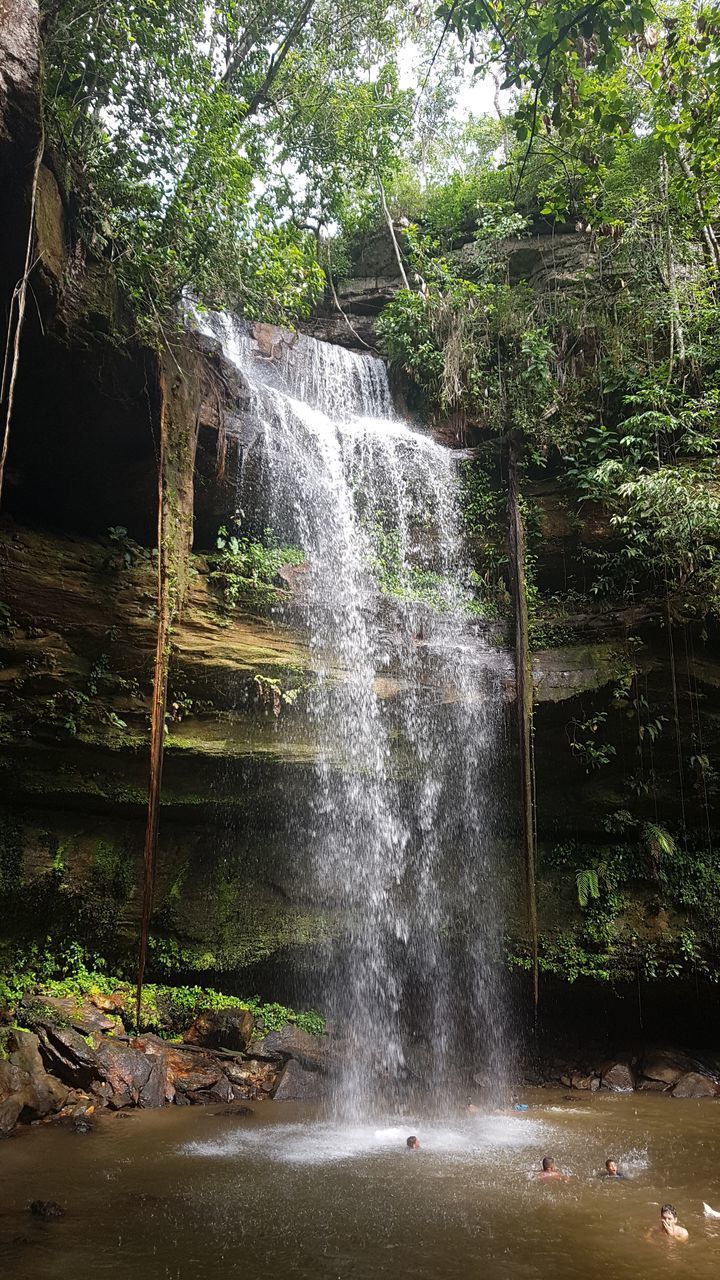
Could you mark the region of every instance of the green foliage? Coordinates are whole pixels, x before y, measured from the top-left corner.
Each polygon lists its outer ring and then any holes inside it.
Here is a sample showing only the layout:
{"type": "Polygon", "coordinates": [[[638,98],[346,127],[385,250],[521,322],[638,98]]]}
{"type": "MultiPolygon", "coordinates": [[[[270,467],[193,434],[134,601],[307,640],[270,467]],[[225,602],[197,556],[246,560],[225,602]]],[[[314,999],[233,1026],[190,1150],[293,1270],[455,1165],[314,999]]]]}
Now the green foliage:
{"type": "MultiPolygon", "coordinates": [[[[127,1026],[132,1029],[135,1006],[133,985],[107,972],[103,958],[89,953],[79,944],[72,944],[57,951],[37,945],[5,956],[0,978],[0,1008],[13,1008],[30,992],[40,1005],[44,996],[81,1000],[85,997],[119,995],[119,1006],[127,1026]]],[[[211,988],[146,984],[143,990],[141,1021],[144,1030],[155,1030],[164,1036],[172,1036],[184,1030],[201,1013],[239,1007],[253,1011],[257,1026],[268,1032],[292,1023],[315,1035],[324,1034],[325,1020],[314,1011],[299,1012],[277,1003],[264,1003],[257,996],[248,999],[220,992],[211,988]]]]}
{"type": "Polygon", "coordinates": [[[597,870],[591,869],[583,869],[576,872],[576,883],[578,902],[581,907],[586,907],[591,899],[598,899],[600,894],[597,870]]]}
{"type": "Polygon", "coordinates": [[[410,108],[410,95],[399,89],[393,54],[401,37],[401,15],[381,2],[250,3],[228,0],[210,6],[191,0],[60,0],[44,7],[45,102],[49,135],[69,158],[85,241],[107,256],[146,330],[159,338],[184,292],[233,307],[251,317],[282,321],[305,314],[322,287],[324,276],[317,259],[315,232],[335,215],[349,188],[366,185],[371,175],[386,171],[410,108]]]}
{"type": "Polygon", "coordinates": [[[269,677],[256,673],[253,679],[258,701],[263,708],[271,710],[274,717],[279,718],[283,708],[293,706],[301,692],[301,687],[284,687],[277,678],[269,677]]]}
{"type": "Polygon", "coordinates": [[[617,752],[613,744],[602,741],[602,731],[608,719],[608,712],[596,712],[581,722],[573,718],[568,727],[568,738],[571,750],[582,762],[587,773],[593,772],[607,764],[617,752]]]}
{"type": "Polygon", "coordinates": [[[13,719],[15,730],[25,736],[61,738],[74,737],[92,738],[101,730],[105,738],[127,733],[128,723],[113,709],[112,700],[120,693],[127,700],[140,700],[141,693],[137,680],[112,670],[108,653],[101,653],[93,664],[80,687],[65,686],[44,697],[24,697],[23,692],[27,684],[31,687],[40,668],[27,669],[16,683],[17,695],[13,704],[13,719]]]}
{"type": "Polygon", "coordinates": [[[469,582],[462,581],[459,574],[455,575],[408,562],[404,556],[399,533],[394,529],[387,529],[377,521],[370,530],[371,551],[370,566],[379,590],[384,594],[411,603],[423,604],[442,613],[458,612],[482,618],[493,618],[496,613],[496,600],[485,589],[485,584],[478,574],[471,573],[469,582]]]}
{"type": "MultiPolygon", "coordinates": [[[[627,811],[612,815],[612,826],[622,834],[623,842],[592,848],[572,841],[544,850],[541,858],[548,902],[540,914],[547,919],[541,935],[541,969],[572,982],[583,976],[602,981],[636,981],[639,975],[649,981],[695,973],[719,983],[718,948],[720,941],[720,853],[695,845],[681,846],[667,829],[633,819],[627,811]],[[567,898],[559,916],[550,901],[562,898],[569,875],[575,880],[575,920],[571,900],[567,898]]],[[[531,962],[526,948],[508,940],[508,962],[513,968],[529,969],[531,962]]]]}
{"type": "MultiPolygon", "coordinates": [[[[325,1029],[324,1019],[314,1011],[299,1012],[276,1003],[264,1004],[258,997],[240,998],[202,987],[174,987],[148,983],[144,988],[141,1010],[141,1023],[144,1030],[156,1030],[159,1034],[172,1037],[186,1029],[195,1018],[204,1013],[239,1007],[253,1011],[258,1026],[261,1021],[265,1031],[277,1030],[288,1024],[296,1025],[312,1034],[322,1034],[325,1029]]],[[[121,986],[126,1008],[132,1007],[132,988],[121,986]]]]}
{"type": "Polygon", "coordinates": [[[221,588],[226,604],[232,608],[240,605],[266,607],[283,597],[286,587],[280,585],[279,574],[283,567],[302,564],[306,556],[299,547],[281,546],[270,529],[265,529],[262,542],[228,532],[225,527],[220,527],[217,539],[218,554],[210,558],[213,566],[210,576],[221,588]]]}
{"type": "Polygon", "coordinates": [[[122,526],[114,526],[107,529],[107,537],[110,544],[110,551],[104,562],[104,568],[114,572],[131,569],[137,562],[149,559],[150,553],[138,544],[130,537],[126,528],[122,526]]]}
{"type": "Polygon", "coordinates": [[[376,326],[391,360],[417,383],[429,405],[444,415],[453,415],[460,423],[471,422],[490,431],[504,432],[514,425],[543,448],[547,432],[544,425],[553,408],[554,388],[550,359],[554,347],[545,326],[534,322],[536,303],[528,288],[512,288],[500,280],[501,265],[489,250],[507,232],[506,216],[489,217],[482,233],[486,252],[477,259],[474,270],[482,282],[469,281],[449,258],[439,255],[437,243],[410,232],[408,238],[414,264],[423,282],[419,293],[401,289],[383,311],[376,326]]]}
{"type": "Polygon", "coordinates": [[[657,863],[662,855],[673,856],[677,850],[675,841],[671,834],[659,825],[649,822],[642,825],[642,838],[653,861],[657,863]]]}

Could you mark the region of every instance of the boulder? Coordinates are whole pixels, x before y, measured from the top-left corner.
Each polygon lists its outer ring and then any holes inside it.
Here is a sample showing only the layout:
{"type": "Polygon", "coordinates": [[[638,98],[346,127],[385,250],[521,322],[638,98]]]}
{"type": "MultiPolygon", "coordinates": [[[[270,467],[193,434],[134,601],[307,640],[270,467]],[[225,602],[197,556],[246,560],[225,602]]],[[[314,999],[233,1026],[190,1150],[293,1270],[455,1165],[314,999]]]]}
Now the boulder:
{"type": "Polygon", "coordinates": [[[596,1092],[600,1085],[600,1078],[592,1073],[588,1074],[577,1074],[573,1073],[571,1077],[570,1084],[573,1089],[596,1092]]]}
{"type": "Polygon", "coordinates": [[[315,1036],[292,1024],[286,1024],[282,1029],[268,1033],[260,1040],[251,1044],[250,1049],[253,1057],[280,1060],[289,1058],[295,1060],[310,1071],[328,1071],[331,1065],[330,1039],[327,1035],[315,1036]]]}
{"type": "Polygon", "coordinates": [[[175,1088],[171,1078],[169,1063],[169,1057],[172,1046],[154,1034],[148,1033],[135,1038],[132,1042],[133,1046],[152,1060],[154,1068],[153,1074],[142,1094],[149,1100],[143,1102],[144,1106],[158,1106],[171,1103],[175,1100],[175,1088]],[[149,1101],[150,1097],[162,1098],[157,1103],[149,1101]]]}
{"type": "Polygon", "coordinates": [[[127,998],[122,992],[116,991],[111,995],[95,994],[89,998],[91,1004],[101,1011],[112,1016],[120,1016],[125,1009],[127,998]]]}
{"type": "Polygon", "coordinates": [[[102,1042],[97,1051],[96,1059],[99,1076],[110,1086],[111,1092],[107,1103],[114,1109],[119,1109],[126,1106],[141,1105],[141,1096],[151,1077],[154,1065],[148,1057],[126,1043],[108,1038],[102,1042]]]}
{"type": "Polygon", "coordinates": [[[223,1063],[223,1070],[233,1086],[236,1096],[254,1096],[260,1093],[272,1093],[277,1081],[280,1069],[278,1063],[268,1060],[246,1059],[244,1060],[231,1060],[223,1063]]]}
{"type": "Polygon", "coordinates": [[[8,1058],[0,1061],[0,1132],[8,1133],[20,1118],[31,1121],[59,1111],[67,1098],[68,1088],[45,1072],[39,1050],[37,1036],[25,1031],[10,1031],[5,1040],[5,1048],[9,1054],[8,1058]]]}
{"type": "Polygon", "coordinates": [[[314,1101],[320,1100],[326,1097],[328,1090],[326,1078],[321,1073],[307,1069],[297,1059],[290,1059],[286,1064],[280,1076],[272,1096],[277,1101],[291,1100],[314,1101]]]}
{"type": "Polygon", "coordinates": [[[58,1026],[72,1026],[83,1035],[96,1034],[117,1030],[120,1020],[116,1008],[110,1014],[98,1007],[95,998],[52,997],[41,994],[29,1000],[32,1008],[38,1012],[34,1013],[35,1018],[42,1017],[42,1009],[46,1010],[47,1019],[54,1018],[58,1026]]]}
{"type": "Polygon", "coordinates": [[[25,1071],[6,1060],[0,1060],[0,1133],[7,1134],[13,1129],[25,1107],[32,1100],[32,1093],[29,1074],[25,1071]]]}
{"type": "Polygon", "coordinates": [[[224,1077],[223,1071],[215,1058],[197,1051],[185,1050],[175,1045],[168,1045],[166,1055],[169,1082],[174,1086],[177,1093],[188,1095],[201,1092],[209,1094],[224,1077]]]}
{"type": "Polygon", "coordinates": [[[711,1078],[696,1071],[691,1071],[682,1075],[672,1089],[672,1098],[699,1098],[716,1096],[720,1090],[715,1081],[711,1078]]]}
{"type": "Polygon", "coordinates": [[[30,1077],[28,1072],[6,1059],[0,1059],[0,1101],[23,1089],[28,1085],[30,1077]]]}
{"type": "Polygon", "coordinates": [[[7,1135],[16,1125],[25,1105],[25,1099],[23,1091],[18,1091],[6,1097],[4,1101],[0,1103],[0,1134],[7,1135]]]}
{"type": "Polygon", "coordinates": [[[86,1089],[99,1075],[95,1050],[87,1042],[80,1033],[71,1027],[60,1027],[44,1023],[36,1022],[40,1043],[40,1050],[46,1069],[66,1084],[86,1089]]]}
{"type": "Polygon", "coordinates": [[[617,1060],[607,1063],[601,1070],[600,1075],[602,1087],[615,1091],[633,1091],[635,1086],[634,1076],[628,1061],[617,1060]]]}
{"type": "Polygon", "coordinates": [[[639,1065],[639,1072],[641,1076],[650,1081],[660,1082],[664,1086],[672,1086],[679,1080],[681,1076],[696,1069],[697,1064],[681,1051],[669,1048],[657,1048],[646,1051],[643,1055],[639,1065]]]}
{"type": "Polygon", "coordinates": [[[200,1014],[183,1035],[183,1042],[209,1048],[224,1048],[237,1051],[245,1051],[252,1037],[254,1026],[253,1013],[247,1009],[239,1006],[200,1014]]]}
{"type": "Polygon", "coordinates": [[[56,1219],[64,1216],[65,1211],[56,1201],[38,1200],[32,1202],[29,1207],[29,1211],[34,1215],[47,1219],[56,1219]]]}
{"type": "Polygon", "coordinates": [[[45,1070],[41,1055],[38,1036],[32,1032],[12,1029],[5,1036],[4,1045],[8,1061],[30,1075],[44,1074],[45,1070]]]}
{"type": "Polygon", "coordinates": [[[142,1109],[163,1107],[167,1101],[172,1099],[172,1093],[168,1100],[168,1091],[169,1086],[167,1066],[164,1060],[159,1055],[149,1057],[150,1067],[150,1073],[140,1092],[139,1104],[142,1109]]]}
{"type": "Polygon", "coordinates": [[[68,1086],[46,1072],[40,1050],[39,1036],[29,1031],[13,1030],[6,1037],[6,1049],[10,1063],[27,1073],[32,1097],[26,1105],[32,1120],[59,1111],[65,1103],[68,1095],[68,1086]]]}
{"type": "Polygon", "coordinates": [[[235,1097],[234,1087],[223,1074],[218,1081],[210,1088],[205,1090],[196,1090],[188,1092],[186,1096],[193,1105],[204,1105],[221,1102],[225,1103],[232,1102],[235,1097]]]}

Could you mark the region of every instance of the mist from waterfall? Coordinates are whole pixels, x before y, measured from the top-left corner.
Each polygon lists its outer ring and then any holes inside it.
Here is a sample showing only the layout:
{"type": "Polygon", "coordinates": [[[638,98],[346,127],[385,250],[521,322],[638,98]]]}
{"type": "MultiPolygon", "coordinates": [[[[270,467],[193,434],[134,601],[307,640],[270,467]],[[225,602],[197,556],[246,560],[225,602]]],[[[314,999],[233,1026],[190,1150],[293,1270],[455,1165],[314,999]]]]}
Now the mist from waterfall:
{"type": "Polygon", "coordinates": [[[225,315],[211,314],[200,321],[244,375],[252,393],[248,416],[260,433],[241,452],[237,482],[238,517],[243,531],[267,528],[304,549],[308,563],[298,572],[293,609],[306,629],[315,675],[304,697],[316,750],[312,787],[302,801],[277,798],[288,807],[287,822],[305,895],[333,921],[323,977],[325,1005],[334,1029],[348,1040],[336,1099],[341,1110],[356,1118],[414,1085],[448,1089],[478,1073],[500,1083],[507,1073],[510,1045],[502,972],[503,875],[499,844],[503,836],[501,680],[497,655],[469,610],[459,504],[460,478],[458,454],[396,416],[382,360],[274,329],[272,347],[259,348],[245,325],[225,315]]]}

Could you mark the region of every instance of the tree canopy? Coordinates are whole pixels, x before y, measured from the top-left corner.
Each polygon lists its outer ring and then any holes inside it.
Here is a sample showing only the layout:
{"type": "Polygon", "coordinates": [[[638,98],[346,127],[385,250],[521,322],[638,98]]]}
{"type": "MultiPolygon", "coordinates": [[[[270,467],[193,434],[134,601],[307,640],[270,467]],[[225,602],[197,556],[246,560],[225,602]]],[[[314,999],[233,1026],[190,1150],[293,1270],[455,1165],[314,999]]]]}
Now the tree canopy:
{"type": "Polygon", "coordinates": [[[50,129],[70,160],[88,235],[112,257],[139,310],[159,316],[188,289],[268,320],[300,314],[310,305],[322,282],[313,233],[338,212],[348,187],[361,185],[387,170],[411,108],[411,94],[399,88],[396,55],[405,28],[399,11],[381,0],[269,0],[258,5],[226,0],[209,5],[199,0],[55,0],[45,10],[45,93],[50,129]]]}

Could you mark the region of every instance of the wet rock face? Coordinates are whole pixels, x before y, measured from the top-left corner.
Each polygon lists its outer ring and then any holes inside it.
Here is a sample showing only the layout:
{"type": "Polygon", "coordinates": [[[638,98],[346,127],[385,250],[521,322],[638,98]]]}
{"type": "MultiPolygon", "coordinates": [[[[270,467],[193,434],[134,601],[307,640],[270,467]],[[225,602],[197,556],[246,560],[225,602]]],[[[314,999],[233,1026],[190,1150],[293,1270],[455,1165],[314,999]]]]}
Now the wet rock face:
{"type": "Polygon", "coordinates": [[[283,1070],[273,1094],[274,1100],[279,1101],[297,1100],[302,1101],[317,1101],[327,1096],[328,1089],[327,1078],[317,1071],[307,1069],[294,1059],[290,1059],[283,1070]]]}
{"type": "Polygon", "coordinates": [[[5,301],[22,272],[29,225],[29,191],[33,162],[40,140],[39,47],[39,23],[38,6],[35,0],[3,0],[0,4],[0,224],[3,228],[3,244],[0,256],[0,297],[5,315],[5,301]]]}
{"type": "Polygon", "coordinates": [[[312,1071],[328,1071],[331,1066],[331,1049],[329,1037],[312,1035],[298,1027],[289,1024],[279,1030],[270,1032],[252,1045],[252,1052],[256,1058],[283,1059],[295,1059],[303,1067],[312,1071]]]}
{"type": "Polygon", "coordinates": [[[601,1072],[601,1082],[603,1087],[615,1091],[632,1091],[635,1087],[635,1079],[629,1062],[621,1060],[605,1064],[601,1072]]]}
{"type": "Polygon", "coordinates": [[[693,1071],[697,1068],[697,1063],[680,1050],[667,1048],[659,1048],[646,1052],[639,1062],[639,1072],[642,1079],[639,1083],[638,1088],[646,1088],[650,1084],[660,1084],[663,1088],[674,1086],[684,1074],[693,1071]]]}
{"type": "MultiPolygon", "coordinates": [[[[157,1065],[148,1057],[126,1043],[106,1039],[99,1047],[96,1054],[96,1066],[100,1077],[109,1087],[108,1105],[115,1110],[130,1105],[137,1106],[148,1105],[144,1100],[144,1094],[154,1072],[158,1070],[157,1065]]],[[[158,1090],[151,1088],[150,1093],[154,1098],[158,1090]]]]}
{"type": "Polygon", "coordinates": [[[229,1050],[246,1051],[253,1033],[254,1023],[252,1011],[239,1007],[236,1009],[224,1009],[220,1011],[213,1011],[199,1015],[184,1034],[183,1039],[185,1043],[211,1048],[224,1048],[229,1050]]]}
{"type": "Polygon", "coordinates": [[[46,1072],[40,1053],[38,1036],[26,1031],[12,1031],[4,1040],[4,1048],[8,1056],[0,1062],[0,1133],[8,1133],[21,1117],[30,1120],[40,1119],[59,1110],[64,1105],[69,1090],[58,1080],[46,1072]]]}
{"type": "Polygon", "coordinates": [[[682,1075],[677,1082],[672,1090],[672,1097],[686,1099],[714,1097],[720,1092],[720,1088],[712,1078],[696,1071],[691,1071],[682,1075]]]}

